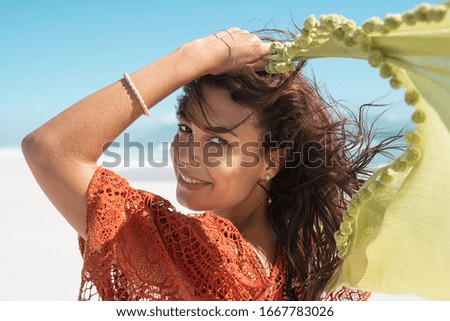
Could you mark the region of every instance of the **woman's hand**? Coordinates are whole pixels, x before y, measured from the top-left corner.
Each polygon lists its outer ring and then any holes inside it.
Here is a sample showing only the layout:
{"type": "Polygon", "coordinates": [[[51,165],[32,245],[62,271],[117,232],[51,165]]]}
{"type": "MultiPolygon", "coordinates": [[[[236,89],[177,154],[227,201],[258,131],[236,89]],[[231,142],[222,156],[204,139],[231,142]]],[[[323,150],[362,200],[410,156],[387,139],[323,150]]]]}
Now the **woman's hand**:
{"type": "Polygon", "coordinates": [[[191,47],[195,52],[195,55],[199,58],[198,63],[202,65],[205,69],[205,73],[212,74],[237,73],[243,70],[251,68],[257,71],[264,70],[268,62],[262,58],[269,54],[270,43],[265,43],[260,40],[258,36],[252,34],[247,31],[236,28],[231,28],[225,31],[221,31],[201,39],[196,40],[190,43],[191,47]]]}

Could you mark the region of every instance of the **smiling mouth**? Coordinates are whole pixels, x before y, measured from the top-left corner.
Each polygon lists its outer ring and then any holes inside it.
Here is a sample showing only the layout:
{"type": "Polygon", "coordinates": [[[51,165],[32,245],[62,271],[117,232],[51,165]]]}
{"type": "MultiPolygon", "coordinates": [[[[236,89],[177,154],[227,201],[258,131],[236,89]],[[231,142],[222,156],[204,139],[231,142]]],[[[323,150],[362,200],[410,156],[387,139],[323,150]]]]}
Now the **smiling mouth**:
{"type": "Polygon", "coordinates": [[[210,183],[208,182],[197,180],[190,177],[188,177],[180,173],[178,173],[178,183],[183,187],[189,189],[196,189],[209,185],[210,183]]]}
{"type": "Polygon", "coordinates": [[[207,183],[207,182],[194,179],[186,176],[180,173],[179,174],[180,176],[185,182],[193,184],[206,183],[207,183]]]}

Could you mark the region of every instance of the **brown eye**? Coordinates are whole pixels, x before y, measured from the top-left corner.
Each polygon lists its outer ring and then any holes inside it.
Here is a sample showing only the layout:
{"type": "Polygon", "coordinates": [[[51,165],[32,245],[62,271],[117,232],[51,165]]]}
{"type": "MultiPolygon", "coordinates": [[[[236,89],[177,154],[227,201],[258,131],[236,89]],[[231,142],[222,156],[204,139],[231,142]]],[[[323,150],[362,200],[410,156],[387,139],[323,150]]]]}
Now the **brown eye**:
{"type": "Polygon", "coordinates": [[[178,124],[178,131],[181,132],[189,134],[193,132],[192,131],[188,126],[182,124],[178,124]]]}
{"type": "Polygon", "coordinates": [[[228,143],[228,142],[224,140],[219,137],[212,137],[214,138],[210,139],[210,141],[216,144],[223,145],[227,145],[228,143]]]}

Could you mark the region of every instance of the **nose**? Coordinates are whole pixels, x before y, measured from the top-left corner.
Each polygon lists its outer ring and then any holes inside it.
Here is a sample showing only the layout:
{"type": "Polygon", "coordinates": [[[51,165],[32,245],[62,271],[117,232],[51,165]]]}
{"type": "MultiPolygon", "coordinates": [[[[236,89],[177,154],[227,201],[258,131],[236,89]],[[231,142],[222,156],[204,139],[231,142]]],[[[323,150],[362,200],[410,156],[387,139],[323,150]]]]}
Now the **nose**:
{"type": "Polygon", "coordinates": [[[176,166],[183,168],[190,167],[200,167],[200,159],[201,155],[200,150],[201,145],[200,142],[196,141],[193,134],[187,135],[187,139],[181,139],[177,133],[174,138],[171,148],[173,149],[173,155],[176,166]]]}

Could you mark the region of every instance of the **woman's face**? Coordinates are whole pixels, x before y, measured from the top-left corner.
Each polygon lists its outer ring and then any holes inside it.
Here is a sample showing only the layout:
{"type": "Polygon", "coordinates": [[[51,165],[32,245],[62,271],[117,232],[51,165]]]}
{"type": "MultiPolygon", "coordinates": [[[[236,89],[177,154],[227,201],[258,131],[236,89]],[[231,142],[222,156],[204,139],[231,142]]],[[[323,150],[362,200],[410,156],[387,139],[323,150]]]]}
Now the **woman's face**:
{"type": "MultiPolygon", "coordinates": [[[[257,182],[262,180],[268,166],[262,157],[263,153],[260,145],[261,133],[253,126],[256,120],[253,114],[239,126],[231,131],[224,133],[212,133],[204,131],[195,125],[182,118],[179,119],[179,129],[172,144],[171,155],[177,180],[177,198],[179,203],[188,208],[195,211],[210,211],[225,217],[240,213],[250,212],[267,201],[267,195],[257,182]]],[[[250,115],[251,111],[232,100],[228,90],[205,86],[202,89],[204,99],[211,109],[205,108],[210,124],[215,127],[230,128],[250,115]]]]}

